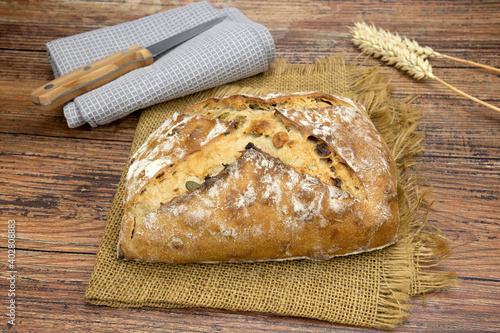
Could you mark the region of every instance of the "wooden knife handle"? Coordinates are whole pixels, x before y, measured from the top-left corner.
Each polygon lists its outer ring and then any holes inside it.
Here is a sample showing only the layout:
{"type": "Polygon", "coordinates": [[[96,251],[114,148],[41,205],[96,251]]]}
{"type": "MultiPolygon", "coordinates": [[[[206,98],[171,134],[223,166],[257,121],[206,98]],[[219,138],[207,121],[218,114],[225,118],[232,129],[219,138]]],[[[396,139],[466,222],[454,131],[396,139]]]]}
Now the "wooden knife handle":
{"type": "Polygon", "coordinates": [[[103,85],[135,69],[149,65],[153,63],[153,56],[148,50],[140,46],[135,45],[80,68],[61,76],[39,88],[33,91],[31,95],[32,101],[36,104],[50,110],[56,108],[80,95],[103,85]]]}

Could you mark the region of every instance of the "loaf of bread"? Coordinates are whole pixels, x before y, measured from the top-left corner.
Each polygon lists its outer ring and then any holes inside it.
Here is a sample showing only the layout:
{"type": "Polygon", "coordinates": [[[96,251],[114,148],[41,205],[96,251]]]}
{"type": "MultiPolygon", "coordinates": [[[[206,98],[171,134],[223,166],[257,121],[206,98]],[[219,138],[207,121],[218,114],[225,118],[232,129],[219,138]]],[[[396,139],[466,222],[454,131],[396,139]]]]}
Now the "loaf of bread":
{"type": "Polygon", "coordinates": [[[387,146],[370,120],[363,106],[344,98],[316,92],[260,96],[242,95],[208,99],[193,106],[184,113],[176,113],[152,134],[132,157],[126,180],[123,217],[118,246],[118,257],[123,259],[172,263],[243,262],[297,259],[325,260],[340,255],[353,254],[382,248],[395,242],[399,223],[395,163],[387,146]]]}

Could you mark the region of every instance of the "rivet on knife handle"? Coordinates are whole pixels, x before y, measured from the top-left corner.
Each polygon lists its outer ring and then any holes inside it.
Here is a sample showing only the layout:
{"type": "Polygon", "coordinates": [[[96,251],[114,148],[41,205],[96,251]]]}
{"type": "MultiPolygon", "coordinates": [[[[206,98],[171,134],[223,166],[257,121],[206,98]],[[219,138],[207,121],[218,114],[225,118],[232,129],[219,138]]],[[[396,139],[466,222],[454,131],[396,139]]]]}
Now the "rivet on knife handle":
{"type": "Polygon", "coordinates": [[[44,107],[44,109],[54,109],[82,94],[101,86],[135,69],[153,64],[153,56],[149,50],[140,46],[135,45],[80,68],[69,73],[59,77],[37,89],[31,95],[32,101],[36,104],[44,107]]]}

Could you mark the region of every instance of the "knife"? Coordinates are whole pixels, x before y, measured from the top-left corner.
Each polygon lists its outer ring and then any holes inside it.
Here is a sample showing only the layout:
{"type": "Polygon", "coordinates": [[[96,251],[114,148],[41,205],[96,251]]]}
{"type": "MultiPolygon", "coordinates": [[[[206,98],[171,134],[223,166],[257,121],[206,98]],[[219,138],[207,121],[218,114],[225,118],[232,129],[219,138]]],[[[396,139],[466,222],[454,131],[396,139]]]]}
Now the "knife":
{"type": "Polygon", "coordinates": [[[47,110],[52,110],[82,94],[99,87],[135,69],[150,65],[154,62],[154,57],[178,45],[207,30],[223,20],[226,17],[220,17],[201,24],[146,47],[135,45],[101,59],[61,76],[38,88],[32,92],[31,97],[33,103],[47,110]]]}

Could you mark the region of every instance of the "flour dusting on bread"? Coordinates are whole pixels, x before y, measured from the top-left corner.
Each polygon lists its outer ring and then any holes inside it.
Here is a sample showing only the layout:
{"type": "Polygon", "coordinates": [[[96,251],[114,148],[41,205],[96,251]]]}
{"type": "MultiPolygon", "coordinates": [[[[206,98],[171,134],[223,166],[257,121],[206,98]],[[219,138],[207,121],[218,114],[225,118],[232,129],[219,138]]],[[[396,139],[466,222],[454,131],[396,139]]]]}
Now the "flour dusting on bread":
{"type": "Polygon", "coordinates": [[[369,119],[364,107],[346,98],[316,92],[286,94],[277,93],[264,96],[238,95],[209,99],[196,104],[183,114],[175,114],[154,132],[133,156],[127,176],[124,212],[118,250],[119,258],[176,263],[207,262],[229,262],[303,259],[324,260],[335,256],[369,251],[390,245],[395,241],[399,222],[397,207],[395,163],[386,145],[369,119]]]}

